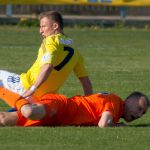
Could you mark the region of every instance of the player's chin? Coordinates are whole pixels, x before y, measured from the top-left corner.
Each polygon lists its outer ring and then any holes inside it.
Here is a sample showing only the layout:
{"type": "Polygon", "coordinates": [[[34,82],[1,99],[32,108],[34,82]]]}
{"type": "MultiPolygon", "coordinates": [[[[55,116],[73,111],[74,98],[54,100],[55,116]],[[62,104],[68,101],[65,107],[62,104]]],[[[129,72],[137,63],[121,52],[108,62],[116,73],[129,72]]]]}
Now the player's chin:
{"type": "Polygon", "coordinates": [[[133,121],[132,117],[127,116],[124,118],[126,122],[130,122],[133,121]]]}
{"type": "Polygon", "coordinates": [[[46,36],[42,34],[41,35],[42,38],[46,38],[46,36]]]}
{"type": "Polygon", "coordinates": [[[139,119],[135,117],[131,115],[132,116],[128,116],[125,118],[126,122],[130,122],[134,120],[139,119]]]}

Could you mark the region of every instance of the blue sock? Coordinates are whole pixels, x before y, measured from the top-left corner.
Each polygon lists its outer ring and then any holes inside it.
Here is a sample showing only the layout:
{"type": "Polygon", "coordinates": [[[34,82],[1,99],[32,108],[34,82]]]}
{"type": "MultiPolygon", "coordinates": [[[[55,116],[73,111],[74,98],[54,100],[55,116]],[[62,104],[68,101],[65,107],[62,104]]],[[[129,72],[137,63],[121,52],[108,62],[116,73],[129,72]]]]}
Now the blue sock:
{"type": "Polygon", "coordinates": [[[13,112],[18,111],[14,108],[10,108],[10,109],[6,111],[8,112],[13,112]]]}

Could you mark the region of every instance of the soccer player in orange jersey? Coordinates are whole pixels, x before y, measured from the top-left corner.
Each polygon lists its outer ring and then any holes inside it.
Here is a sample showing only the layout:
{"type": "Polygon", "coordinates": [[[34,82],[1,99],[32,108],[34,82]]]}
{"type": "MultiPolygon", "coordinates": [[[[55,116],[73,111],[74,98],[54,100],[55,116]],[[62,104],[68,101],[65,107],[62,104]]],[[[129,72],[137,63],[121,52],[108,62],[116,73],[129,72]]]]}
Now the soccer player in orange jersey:
{"type": "Polygon", "coordinates": [[[31,126],[98,126],[102,128],[109,126],[121,126],[125,124],[119,124],[119,119],[124,118],[127,123],[141,117],[148,109],[149,105],[149,101],[147,97],[143,94],[139,92],[134,92],[127,97],[124,102],[118,95],[111,93],[100,93],[94,94],[87,96],[76,96],[69,98],[63,95],[57,94],[47,94],[42,97],[36,101],[30,102],[23,98],[19,97],[19,95],[13,93],[3,88],[0,88],[0,97],[8,104],[12,107],[14,107],[18,110],[15,112],[0,112],[0,125],[5,126],[22,126],[26,127],[31,126]]]}

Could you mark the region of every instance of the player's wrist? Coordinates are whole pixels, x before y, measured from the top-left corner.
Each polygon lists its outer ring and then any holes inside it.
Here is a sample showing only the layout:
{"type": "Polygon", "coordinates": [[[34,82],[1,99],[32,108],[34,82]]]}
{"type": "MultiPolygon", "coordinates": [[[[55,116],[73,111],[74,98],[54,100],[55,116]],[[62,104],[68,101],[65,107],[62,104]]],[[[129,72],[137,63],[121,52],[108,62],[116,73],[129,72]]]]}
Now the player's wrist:
{"type": "Polygon", "coordinates": [[[33,85],[30,87],[30,91],[34,92],[37,88],[35,85],[33,85]]]}

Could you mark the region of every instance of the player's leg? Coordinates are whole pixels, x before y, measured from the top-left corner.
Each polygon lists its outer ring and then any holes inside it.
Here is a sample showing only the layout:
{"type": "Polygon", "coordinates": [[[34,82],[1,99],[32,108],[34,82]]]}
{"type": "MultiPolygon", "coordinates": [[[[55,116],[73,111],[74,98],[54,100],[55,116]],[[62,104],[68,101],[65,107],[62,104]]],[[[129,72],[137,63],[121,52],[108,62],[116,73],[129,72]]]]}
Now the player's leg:
{"type": "Polygon", "coordinates": [[[13,126],[17,125],[18,117],[18,116],[17,112],[0,112],[0,126],[13,126]]]}
{"type": "Polygon", "coordinates": [[[43,99],[40,100],[36,103],[32,103],[31,105],[31,103],[23,105],[22,106],[19,110],[20,110],[22,115],[26,118],[28,118],[32,120],[43,120],[41,119],[46,118],[50,119],[54,117],[59,113],[62,113],[66,105],[66,101],[61,99],[62,97],[63,96],[58,97],[60,96],[54,96],[51,94],[47,94],[47,96],[44,96],[43,99]],[[59,99],[60,97],[60,101],[59,99]]]}
{"type": "Polygon", "coordinates": [[[10,106],[14,108],[18,107],[21,108],[19,107],[25,104],[29,102],[28,101],[20,98],[23,98],[19,95],[15,93],[10,91],[11,90],[5,89],[7,88],[0,87],[0,98],[4,100],[2,101],[4,101],[10,106]],[[23,101],[26,103],[21,102],[23,101]],[[17,102],[17,107],[16,105],[17,102]]]}
{"type": "Polygon", "coordinates": [[[21,84],[20,79],[20,75],[13,73],[7,72],[9,71],[0,70],[0,86],[5,88],[11,91],[20,95],[22,95],[25,91],[25,90],[21,84]]]}
{"type": "Polygon", "coordinates": [[[13,112],[17,111],[16,108],[10,108],[6,111],[9,112],[13,112]]]}
{"type": "Polygon", "coordinates": [[[46,114],[46,112],[45,108],[42,104],[36,103],[32,104],[28,104],[24,105],[20,108],[20,110],[23,116],[32,120],[39,120],[44,118],[46,114]]]}
{"type": "MultiPolygon", "coordinates": [[[[7,72],[9,71],[0,70],[0,87],[2,87],[9,90],[10,91],[15,93],[21,96],[23,95],[26,90],[21,83],[20,79],[20,75],[13,73],[7,72]]],[[[27,98],[29,102],[30,101],[36,101],[36,97],[34,96],[29,97],[27,98]]]]}

